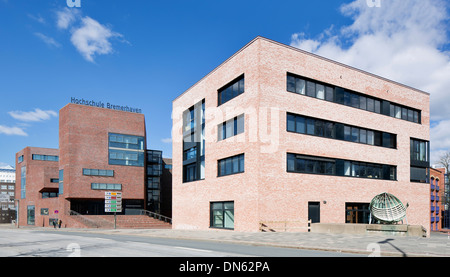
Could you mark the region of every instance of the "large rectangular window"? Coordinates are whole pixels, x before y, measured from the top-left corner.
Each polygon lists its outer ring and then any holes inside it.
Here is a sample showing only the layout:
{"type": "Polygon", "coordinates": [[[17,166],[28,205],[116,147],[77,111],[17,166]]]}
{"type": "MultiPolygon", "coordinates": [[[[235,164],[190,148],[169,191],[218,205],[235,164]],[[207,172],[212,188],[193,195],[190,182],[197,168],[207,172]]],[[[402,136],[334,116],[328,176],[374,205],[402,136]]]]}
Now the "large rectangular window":
{"type": "Polygon", "coordinates": [[[396,180],[396,166],[364,162],[347,160],[311,156],[289,153],[287,153],[287,171],[290,172],[312,174],[316,174],[340,176],[344,176],[375,179],[392,180],[396,180]]]}
{"type": "Polygon", "coordinates": [[[112,165],[136,166],[143,167],[144,165],[144,137],[139,136],[127,135],[121,134],[109,133],[109,164],[112,165]]]}
{"type": "Polygon", "coordinates": [[[25,199],[26,197],[26,166],[22,166],[21,169],[21,199],[25,199]]]}
{"type": "Polygon", "coordinates": [[[59,188],[58,195],[62,195],[64,191],[64,170],[59,170],[59,188]]]}
{"type": "Polygon", "coordinates": [[[410,182],[419,182],[428,183],[429,181],[430,154],[429,145],[428,141],[418,139],[410,138],[410,182]]]}
{"type": "Polygon", "coordinates": [[[410,145],[411,161],[428,162],[429,151],[428,147],[429,143],[426,141],[411,138],[410,141],[410,145]]]}
{"type": "Polygon", "coordinates": [[[428,183],[429,181],[429,169],[420,167],[410,166],[410,181],[413,182],[428,183]]]}
{"type": "Polygon", "coordinates": [[[298,76],[287,72],[287,91],[329,101],[340,104],[352,107],[405,120],[421,124],[421,112],[415,109],[393,103],[380,99],[331,85],[304,77],[298,76]]]}
{"type": "Polygon", "coordinates": [[[287,131],[294,132],[302,134],[306,134],[328,138],[343,140],[347,141],[391,148],[397,148],[397,143],[396,141],[397,135],[385,132],[358,127],[324,120],[290,113],[287,113],[287,131]]]}
{"type": "Polygon", "coordinates": [[[189,182],[204,179],[205,173],[205,162],[204,160],[205,154],[205,101],[204,99],[192,106],[183,113],[183,182],[189,182]]]}
{"type": "Polygon", "coordinates": [[[234,229],[234,201],[229,201],[225,202],[210,202],[210,227],[215,228],[234,229]]]}
{"type": "Polygon", "coordinates": [[[35,206],[33,205],[31,206],[27,206],[27,224],[30,225],[35,225],[35,206]]]}
{"type": "Polygon", "coordinates": [[[362,224],[368,224],[369,222],[370,216],[369,203],[345,203],[346,221],[345,223],[362,224]]]}
{"type": "Polygon", "coordinates": [[[91,183],[91,189],[94,190],[122,190],[122,184],[118,184],[104,183],[91,183]]]}
{"type": "Polygon", "coordinates": [[[88,176],[95,176],[110,177],[114,177],[114,170],[95,169],[89,169],[83,168],[82,171],[83,175],[88,176]]]}
{"type": "Polygon", "coordinates": [[[244,171],[244,153],[239,155],[222,159],[218,161],[218,176],[222,176],[245,172],[244,171]]]}
{"type": "Polygon", "coordinates": [[[49,155],[43,155],[37,154],[33,154],[32,156],[32,160],[50,161],[59,161],[59,156],[49,155]]]}
{"type": "Polygon", "coordinates": [[[241,76],[232,81],[228,84],[218,90],[218,106],[219,106],[225,103],[243,93],[244,93],[245,88],[244,87],[245,84],[244,79],[244,75],[241,75],[241,76]]]}
{"type": "Polygon", "coordinates": [[[244,114],[242,114],[218,125],[218,141],[223,140],[236,135],[240,134],[244,132],[244,118],[245,120],[244,114]]]}

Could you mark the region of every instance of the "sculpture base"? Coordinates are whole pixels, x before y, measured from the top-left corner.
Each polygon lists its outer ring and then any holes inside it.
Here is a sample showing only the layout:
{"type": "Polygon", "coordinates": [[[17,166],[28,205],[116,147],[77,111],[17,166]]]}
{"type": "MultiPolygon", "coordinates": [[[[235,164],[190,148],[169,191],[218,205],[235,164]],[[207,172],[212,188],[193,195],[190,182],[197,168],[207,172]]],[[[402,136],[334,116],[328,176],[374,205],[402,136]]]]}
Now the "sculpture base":
{"type": "Polygon", "coordinates": [[[322,233],[331,233],[338,234],[336,233],[359,234],[393,236],[406,236],[423,237],[427,237],[427,233],[426,229],[419,225],[391,224],[353,224],[347,223],[343,224],[335,223],[312,223],[311,226],[311,232],[322,233]]]}

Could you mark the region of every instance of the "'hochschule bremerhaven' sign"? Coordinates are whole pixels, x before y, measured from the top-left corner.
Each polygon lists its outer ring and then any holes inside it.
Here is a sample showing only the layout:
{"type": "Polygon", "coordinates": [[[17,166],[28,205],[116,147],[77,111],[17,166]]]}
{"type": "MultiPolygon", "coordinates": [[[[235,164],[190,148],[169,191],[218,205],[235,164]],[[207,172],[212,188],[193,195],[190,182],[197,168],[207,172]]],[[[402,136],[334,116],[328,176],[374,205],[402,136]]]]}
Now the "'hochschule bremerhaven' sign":
{"type": "Polygon", "coordinates": [[[114,105],[110,103],[106,103],[106,104],[101,101],[88,100],[82,99],[78,99],[74,97],[71,97],[71,103],[76,104],[91,106],[96,107],[105,108],[115,110],[130,112],[137,113],[142,113],[142,110],[138,108],[129,107],[129,106],[118,105],[114,105]]]}

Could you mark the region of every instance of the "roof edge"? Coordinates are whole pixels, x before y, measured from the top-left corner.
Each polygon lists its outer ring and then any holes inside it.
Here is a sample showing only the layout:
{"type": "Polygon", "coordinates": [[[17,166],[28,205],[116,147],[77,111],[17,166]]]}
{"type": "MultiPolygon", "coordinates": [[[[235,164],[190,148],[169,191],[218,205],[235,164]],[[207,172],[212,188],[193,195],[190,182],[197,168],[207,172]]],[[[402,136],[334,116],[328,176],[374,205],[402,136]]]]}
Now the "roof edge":
{"type": "Polygon", "coordinates": [[[328,58],[306,51],[299,48],[281,43],[267,38],[262,36],[257,36],[252,40],[233,54],[233,55],[228,58],[199,80],[174,99],[172,102],[176,101],[179,98],[186,93],[203,80],[216,71],[226,63],[248,47],[256,41],[260,39],[295,51],[335,64],[367,75],[390,83],[427,95],[430,95],[430,93],[424,91],[392,80],[369,72],[337,61],[328,58]]]}

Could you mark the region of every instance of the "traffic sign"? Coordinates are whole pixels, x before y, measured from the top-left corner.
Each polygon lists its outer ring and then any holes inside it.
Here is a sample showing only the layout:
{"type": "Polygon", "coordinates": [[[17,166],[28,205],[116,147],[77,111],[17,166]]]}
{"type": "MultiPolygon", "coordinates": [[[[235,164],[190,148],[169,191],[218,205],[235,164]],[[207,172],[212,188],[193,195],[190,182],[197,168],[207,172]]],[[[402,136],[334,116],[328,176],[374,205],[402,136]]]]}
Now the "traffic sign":
{"type": "Polygon", "coordinates": [[[105,212],[115,212],[113,213],[120,212],[118,213],[122,212],[122,192],[105,192],[105,212]]]}

